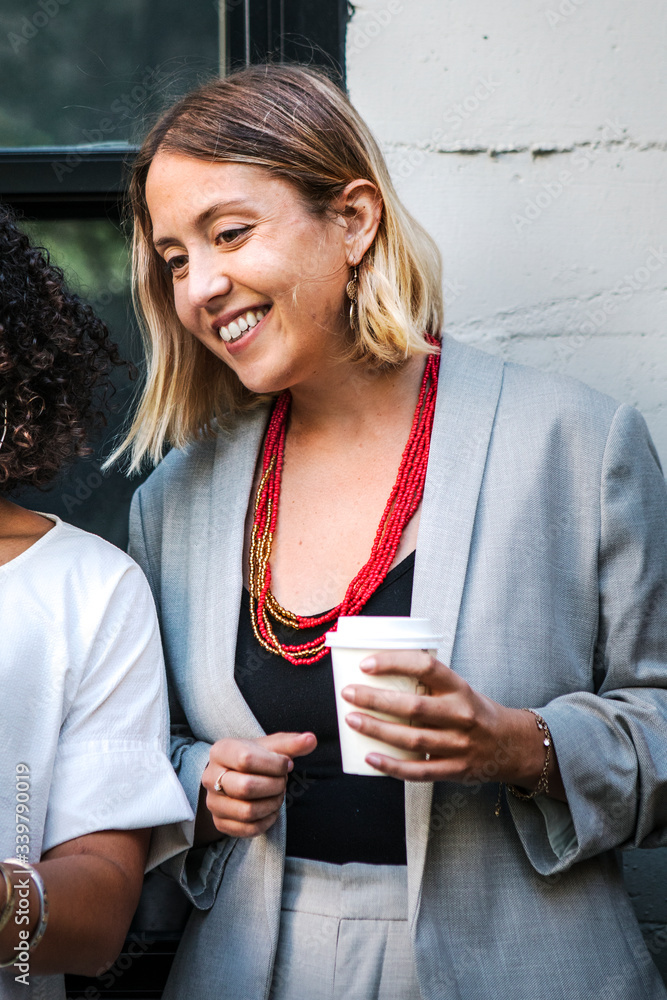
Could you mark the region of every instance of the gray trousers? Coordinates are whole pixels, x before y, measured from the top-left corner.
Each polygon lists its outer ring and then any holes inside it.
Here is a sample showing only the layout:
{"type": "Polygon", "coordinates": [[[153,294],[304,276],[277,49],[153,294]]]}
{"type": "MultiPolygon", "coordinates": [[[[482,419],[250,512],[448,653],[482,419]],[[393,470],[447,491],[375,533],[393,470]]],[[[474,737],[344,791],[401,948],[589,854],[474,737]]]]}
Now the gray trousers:
{"type": "Polygon", "coordinates": [[[285,867],[279,940],[269,1000],[421,1000],[413,959],[407,920],[407,871],[405,866],[388,866],[351,863],[340,865],[287,857],[285,867]]]}

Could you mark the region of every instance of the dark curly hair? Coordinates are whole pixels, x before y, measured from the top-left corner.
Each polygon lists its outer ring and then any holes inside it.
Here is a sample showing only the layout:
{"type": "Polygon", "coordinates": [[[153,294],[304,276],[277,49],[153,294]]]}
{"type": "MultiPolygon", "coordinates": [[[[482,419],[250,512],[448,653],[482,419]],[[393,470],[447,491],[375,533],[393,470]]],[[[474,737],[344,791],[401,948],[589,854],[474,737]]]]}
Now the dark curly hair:
{"type": "Polygon", "coordinates": [[[0,439],[6,433],[0,451],[0,493],[8,494],[20,486],[45,486],[66,463],[93,450],[85,443],[90,428],[106,421],[101,408],[111,388],[109,373],[113,365],[126,365],[108,336],[107,327],[81,299],[67,290],[62,270],[50,263],[48,251],[33,245],[17,226],[15,216],[7,206],[0,204],[0,439]]]}

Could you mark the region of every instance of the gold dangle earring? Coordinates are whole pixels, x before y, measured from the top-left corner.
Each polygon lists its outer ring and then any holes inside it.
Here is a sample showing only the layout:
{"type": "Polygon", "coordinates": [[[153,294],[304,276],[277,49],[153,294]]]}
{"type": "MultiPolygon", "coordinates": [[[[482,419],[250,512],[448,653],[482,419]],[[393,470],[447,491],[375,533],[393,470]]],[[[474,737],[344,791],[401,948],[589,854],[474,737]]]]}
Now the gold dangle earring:
{"type": "Polygon", "coordinates": [[[357,332],[358,326],[357,311],[356,309],[358,297],[358,268],[355,264],[353,276],[348,282],[346,288],[346,293],[350,301],[349,320],[352,331],[357,332]]]}

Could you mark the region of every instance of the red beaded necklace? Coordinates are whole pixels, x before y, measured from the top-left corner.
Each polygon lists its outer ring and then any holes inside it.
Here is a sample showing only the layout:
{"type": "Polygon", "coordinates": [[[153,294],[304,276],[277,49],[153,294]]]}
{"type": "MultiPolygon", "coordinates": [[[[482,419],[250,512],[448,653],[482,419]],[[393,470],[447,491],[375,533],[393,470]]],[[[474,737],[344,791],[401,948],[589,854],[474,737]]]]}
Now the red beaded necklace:
{"type": "MultiPolygon", "coordinates": [[[[388,500],[376,534],[369,559],[351,582],[341,603],[329,612],[316,617],[299,616],[281,607],[270,592],[271,575],[270,560],[272,541],[276,528],[286,434],[291,395],[288,389],[277,398],[266,433],[261,481],[256,495],[250,552],[249,583],[251,620],[255,636],[263,647],[294,664],[313,664],[326,655],[325,635],[300,645],[281,644],[275,635],[270,618],[298,630],[333,623],[331,630],[335,630],[338,617],[357,614],[384,580],[395,556],[402,532],[417,510],[423,494],[436,399],[440,354],[428,356],[410,434],[402,457],[396,481],[388,500]]],[[[428,336],[429,343],[438,345],[437,339],[428,336]]]]}

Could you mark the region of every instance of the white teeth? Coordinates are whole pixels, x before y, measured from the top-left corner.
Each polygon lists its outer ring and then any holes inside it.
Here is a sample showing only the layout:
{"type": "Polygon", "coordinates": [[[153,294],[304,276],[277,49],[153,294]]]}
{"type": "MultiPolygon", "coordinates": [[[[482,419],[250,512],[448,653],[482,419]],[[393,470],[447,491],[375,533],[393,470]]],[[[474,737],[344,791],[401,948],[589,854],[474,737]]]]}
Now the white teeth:
{"type": "Polygon", "coordinates": [[[245,332],[249,329],[254,328],[267,313],[270,307],[263,307],[254,311],[250,310],[244,315],[238,317],[226,327],[220,327],[218,332],[220,336],[226,343],[237,339],[245,332]]]}

